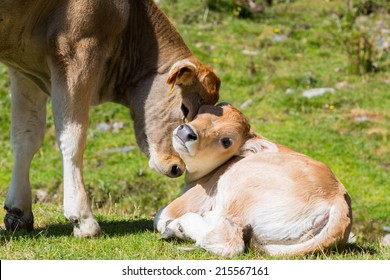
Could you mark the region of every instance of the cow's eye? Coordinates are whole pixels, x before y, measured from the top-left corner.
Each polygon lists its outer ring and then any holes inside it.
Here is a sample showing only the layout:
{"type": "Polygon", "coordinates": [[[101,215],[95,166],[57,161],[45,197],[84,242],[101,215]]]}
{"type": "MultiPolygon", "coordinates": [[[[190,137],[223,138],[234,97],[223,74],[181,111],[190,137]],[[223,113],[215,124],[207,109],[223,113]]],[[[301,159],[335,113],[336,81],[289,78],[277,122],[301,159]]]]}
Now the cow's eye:
{"type": "Polygon", "coordinates": [[[229,148],[233,143],[233,141],[229,138],[222,138],[220,141],[222,145],[225,149],[229,148]]]}
{"type": "Polygon", "coordinates": [[[184,118],[186,118],[189,112],[189,109],[183,104],[182,103],[181,108],[182,112],[184,116],[184,118]]]}

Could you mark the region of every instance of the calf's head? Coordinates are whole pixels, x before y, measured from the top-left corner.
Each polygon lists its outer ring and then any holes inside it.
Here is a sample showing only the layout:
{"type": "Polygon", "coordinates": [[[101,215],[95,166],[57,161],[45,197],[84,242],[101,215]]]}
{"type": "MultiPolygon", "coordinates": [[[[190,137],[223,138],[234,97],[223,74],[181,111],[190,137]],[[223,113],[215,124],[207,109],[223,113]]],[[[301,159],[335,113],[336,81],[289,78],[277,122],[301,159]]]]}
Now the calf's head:
{"type": "Polygon", "coordinates": [[[279,150],[276,144],[251,131],[248,119],[237,109],[227,103],[223,103],[216,106],[205,105],[201,107],[195,119],[189,123],[180,125],[174,130],[173,137],[173,146],[185,163],[190,180],[196,180],[209,173],[213,170],[221,165],[234,156],[245,157],[252,154],[262,152],[278,152],[279,150]]]}
{"type": "Polygon", "coordinates": [[[241,112],[230,105],[217,106],[203,105],[200,109],[198,114],[194,120],[186,124],[182,124],[175,129],[173,135],[173,146],[185,163],[188,172],[193,179],[199,178],[207,174],[214,169],[224,163],[234,155],[238,155],[245,142],[252,137],[248,120],[241,112]]]}

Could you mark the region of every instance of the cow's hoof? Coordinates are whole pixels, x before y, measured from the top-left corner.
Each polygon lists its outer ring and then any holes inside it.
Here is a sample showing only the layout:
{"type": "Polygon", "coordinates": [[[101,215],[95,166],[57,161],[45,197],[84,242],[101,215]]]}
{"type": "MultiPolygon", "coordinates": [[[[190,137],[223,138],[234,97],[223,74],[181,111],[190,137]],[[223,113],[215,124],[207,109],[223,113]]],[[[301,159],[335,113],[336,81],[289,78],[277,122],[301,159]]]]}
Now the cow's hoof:
{"type": "Polygon", "coordinates": [[[9,209],[6,207],[4,208],[8,211],[7,212],[4,219],[4,223],[7,230],[15,231],[16,230],[27,230],[27,232],[31,232],[33,230],[34,218],[32,212],[25,214],[19,209],[17,208],[13,208],[9,209]]]}
{"type": "Polygon", "coordinates": [[[73,223],[74,227],[74,231],[73,232],[75,237],[85,238],[88,237],[97,237],[101,235],[101,229],[97,221],[92,217],[82,220],[79,219],[73,216],[72,215],[69,219],[70,222],[73,223]]]}

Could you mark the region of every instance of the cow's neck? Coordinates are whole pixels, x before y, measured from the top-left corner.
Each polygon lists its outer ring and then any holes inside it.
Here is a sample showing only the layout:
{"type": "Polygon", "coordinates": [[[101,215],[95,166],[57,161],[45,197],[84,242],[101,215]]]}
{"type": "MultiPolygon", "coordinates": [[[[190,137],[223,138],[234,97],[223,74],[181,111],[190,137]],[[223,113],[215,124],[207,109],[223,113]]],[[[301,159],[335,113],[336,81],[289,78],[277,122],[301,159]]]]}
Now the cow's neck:
{"type": "MultiPolygon", "coordinates": [[[[115,96],[113,101],[121,103],[127,107],[131,107],[131,99],[139,94],[134,90],[138,90],[139,84],[149,78],[153,78],[158,74],[166,75],[173,64],[179,60],[192,56],[191,52],[185,44],[181,36],[162,11],[156,5],[152,0],[141,1],[137,0],[129,0],[130,6],[129,13],[129,21],[126,29],[123,33],[119,44],[115,48],[114,55],[108,65],[107,74],[105,77],[107,86],[106,91],[113,91],[115,96]],[[124,95],[128,97],[123,101],[124,95]]],[[[144,90],[142,94],[147,94],[144,90]]]]}
{"type": "Polygon", "coordinates": [[[148,19],[150,19],[151,27],[153,28],[153,32],[156,36],[156,38],[158,49],[158,59],[157,63],[158,71],[164,73],[169,70],[173,63],[179,60],[192,56],[191,50],[189,50],[181,36],[173,25],[163,12],[158,8],[154,2],[150,0],[151,4],[147,6],[148,19]]]}
{"type": "MultiPolygon", "coordinates": [[[[132,2],[136,2],[139,6],[137,10],[143,10],[143,15],[131,15],[130,18],[142,23],[130,23],[131,34],[138,43],[135,44],[137,49],[135,50],[139,59],[141,61],[136,61],[137,66],[136,73],[139,73],[140,67],[145,73],[160,74],[167,73],[173,64],[178,61],[192,56],[191,50],[189,50],[181,36],[164,13],[156,5],[153,0],[142,1],[134,0],[132,2]]],[[[135,51],[131,50],[132,55],[135,51]]]]}
{"type": "Polygon", "coordinates": [[[162,143],[161,136],[155,129],[164,129],[166,134],[164,136],[168,135],[182,122],[181,103],[181,95],[175,94],[169,94],[170,86],[166,82],[167,75],[172,65],[179,60],[193,56],[177,31],[164,14],[152,0],[143,1],[135,0],[130,0],[130,11],[128,27],[122,40],[124,45],[128,44],[127,48],[121,48],[123,58],[116,68],[123,69],[121,76],[116,78],[119,89],[125,91],[125,95],[116,94],[119,98],[125,96],[125,100],[116,100],[131,109],[136,135],[137,142],[143,152],[149,156],[153,156],[150,151],[157,145],[159,150],[165,150],[167,154],[173,154],[174,152],[170,141],[162,143]]]}

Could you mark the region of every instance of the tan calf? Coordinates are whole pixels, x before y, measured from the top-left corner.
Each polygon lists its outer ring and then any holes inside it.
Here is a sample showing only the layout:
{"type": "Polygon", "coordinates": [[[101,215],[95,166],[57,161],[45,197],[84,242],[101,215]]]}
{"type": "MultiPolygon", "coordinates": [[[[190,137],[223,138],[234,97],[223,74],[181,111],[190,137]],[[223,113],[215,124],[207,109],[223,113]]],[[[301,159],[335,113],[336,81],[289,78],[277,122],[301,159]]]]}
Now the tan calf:
{"type": "Polygon", "coordinates": [[[251,244],[261,250],[272,255],[289,255],[304,254],[335,246],[340,249],[344,246],[350,233],[352,214],[350,197],[342,184],[326,165],[281,145],[276,144],[250,131],[248,120],[236,109],[228,104],[223,106],[202,106],[195,120],[176,129],[173,135],[173,145],[187,166],[186,177],[186,186],[182,195],[160,211],[155,218],[155,226],[162,234],[163,238],[188,238],[194,240],[199,247],[223,256],[232,256],[243,251],[247,244],[251,244]]]}

